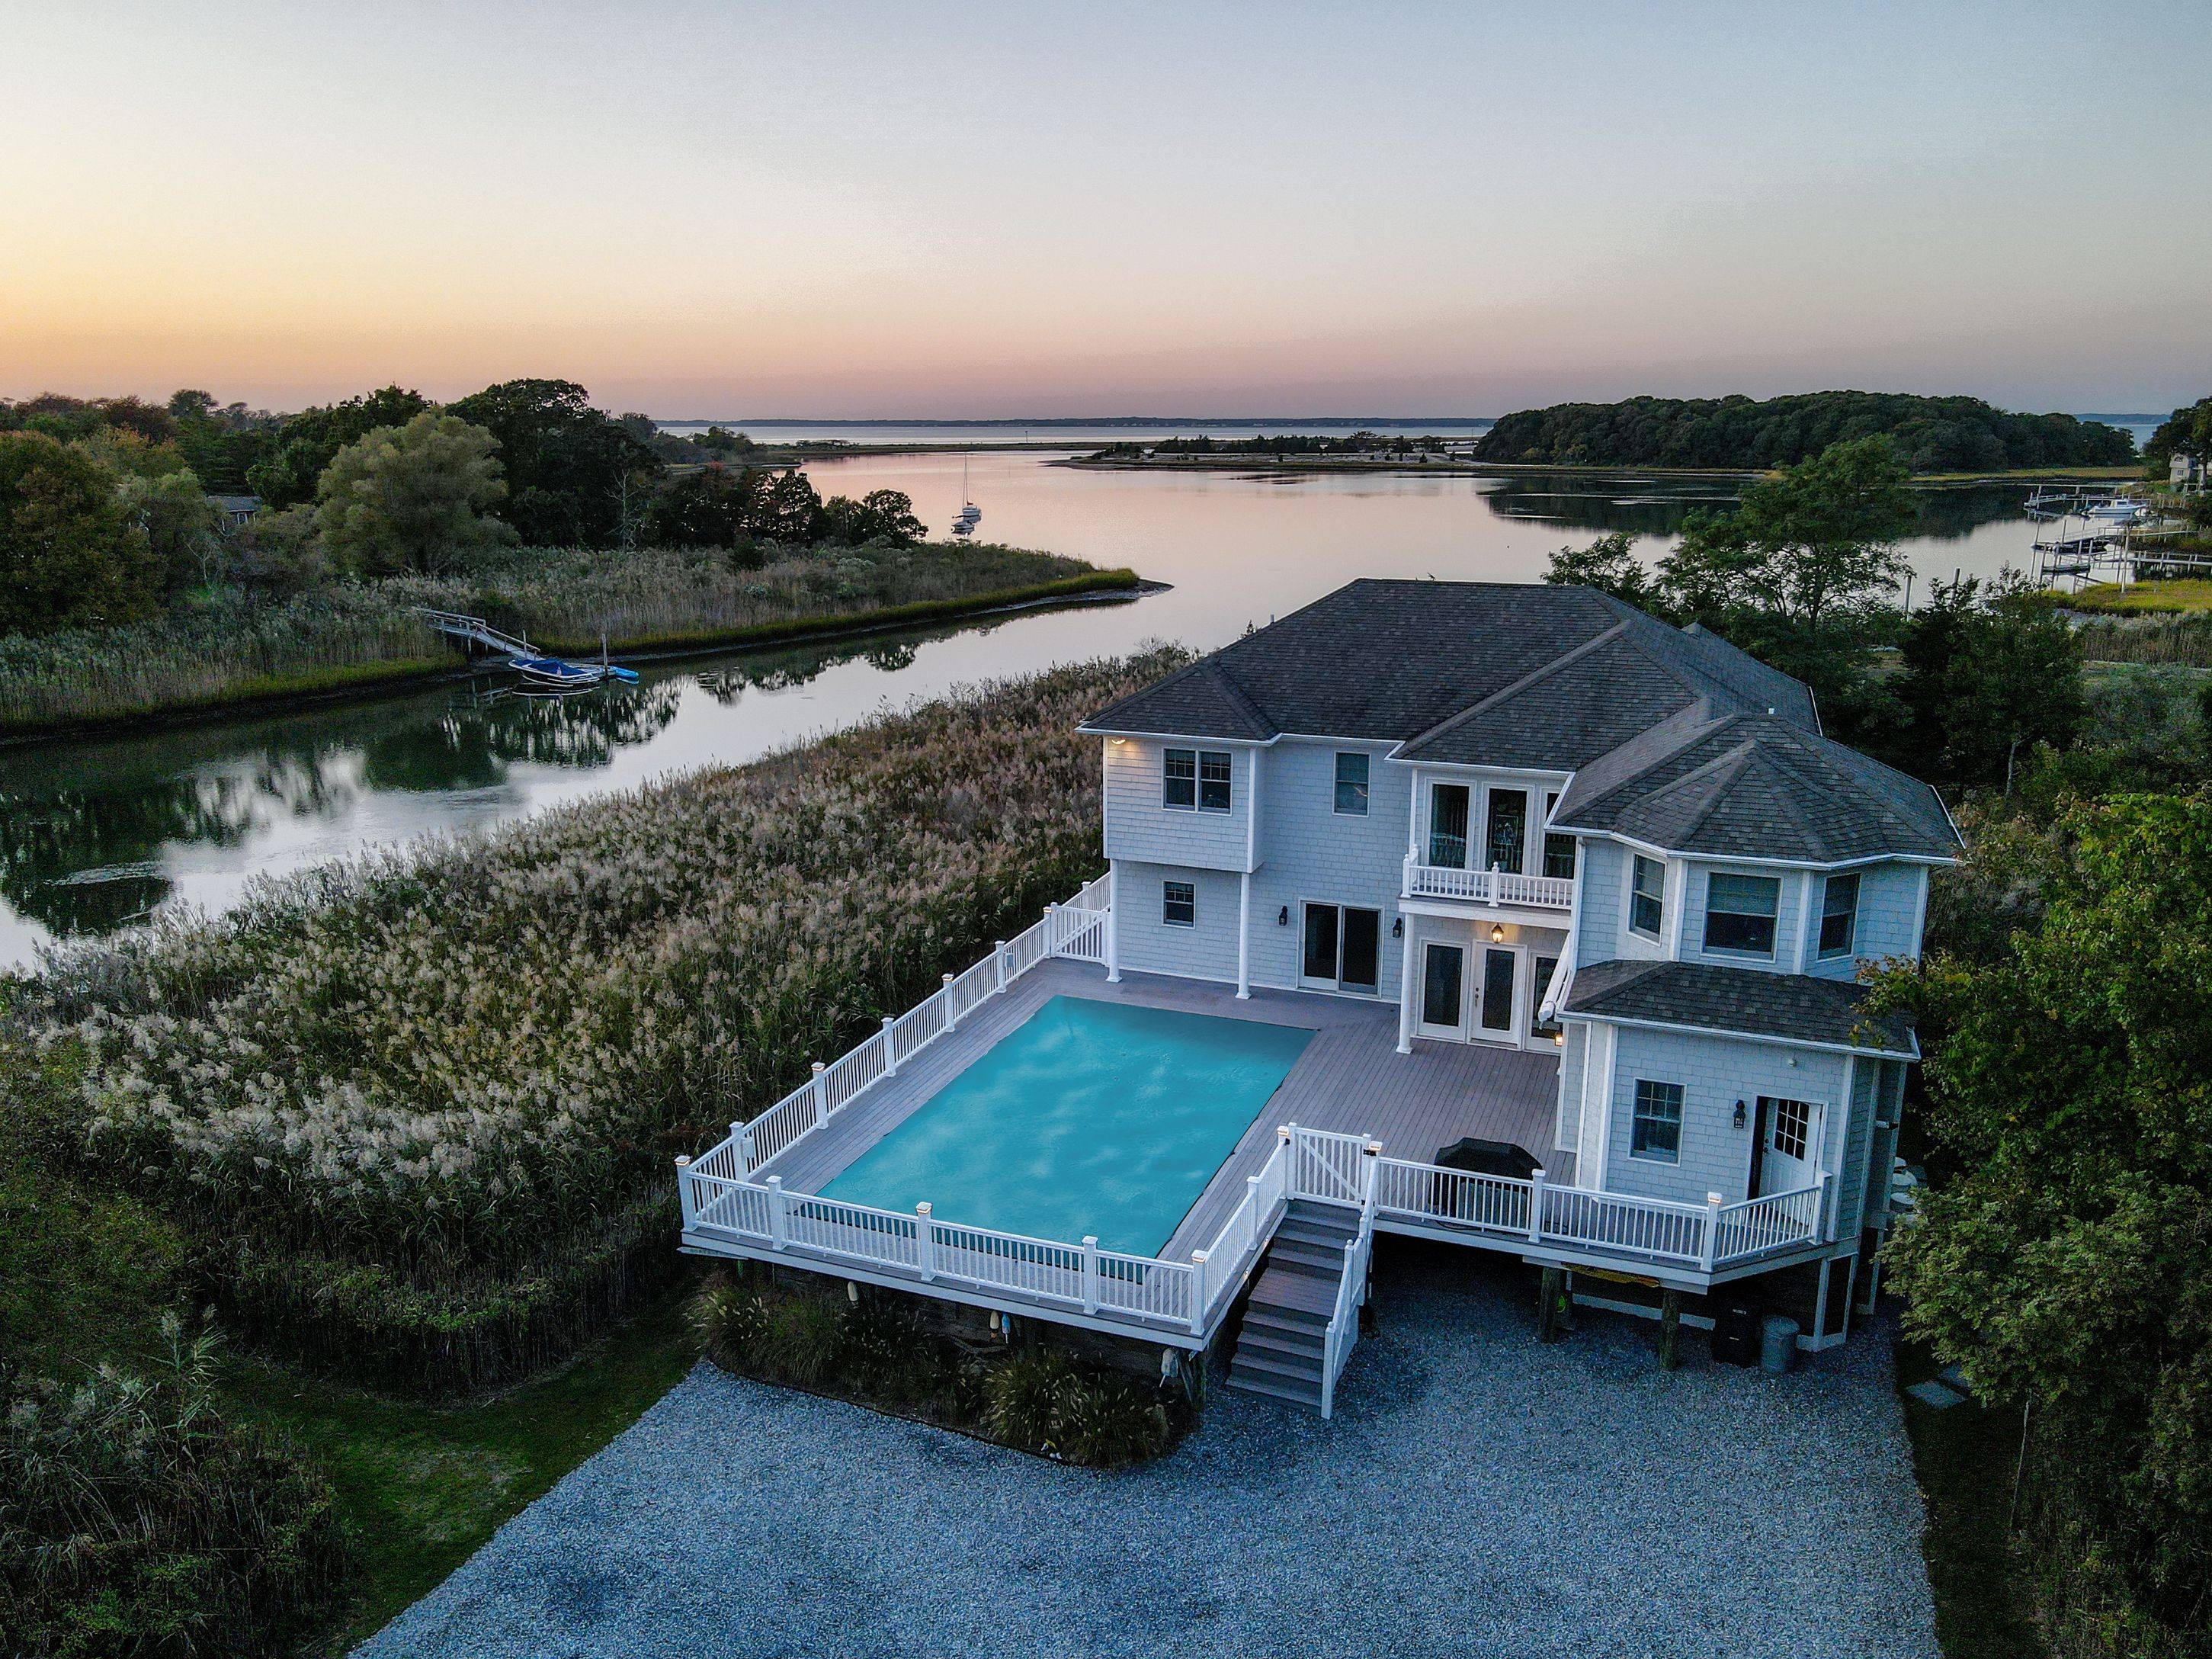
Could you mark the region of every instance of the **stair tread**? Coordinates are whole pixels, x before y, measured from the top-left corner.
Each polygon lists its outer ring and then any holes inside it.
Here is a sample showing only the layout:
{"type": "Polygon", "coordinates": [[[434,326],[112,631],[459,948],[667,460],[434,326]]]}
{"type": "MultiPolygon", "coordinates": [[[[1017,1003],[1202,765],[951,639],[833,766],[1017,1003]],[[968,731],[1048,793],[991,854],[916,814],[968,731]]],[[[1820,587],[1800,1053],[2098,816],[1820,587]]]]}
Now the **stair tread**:
{"type": "Polygon", "coordinates": [[[1248,1352],[1241,1349],[1232,1360],[1231,1372],[1232,1376],[1256,1371],[1270,1376],[1302,1382],[1310,1380],[1317,1382],[1321,1370],[1321,1356],[1284,1356],[1259,1352],[1248,1352]]]}
{"type": "Polygon", "coordinates": [[[1347,1224],[1340,1226],[1323,1222],[1291,1218],[1279,1224],[1276,1237],[1279,1242],[1287,1240],[1340,1248],[1342,1243],[1356,1235],[1358,1230],[1356,1224],[1347,1224]]]}
{"type": "Polygon", "coordinates": [[[1326,1331],[1328,1316],[1310,1314],[1299,1310],[1273,1308],[1255,1303],[1249,1305],[1243,1320],[1247,1328],[1256,1327],[1298,1334],[1310,1334],[1317,1337],[1326,1331]]]}
{"type": "Polygon", "coordinates": [[[1271,1263],[1266,1267],[1254,1289],[1251,1299],[1255,1303],[1328,1316],[1334,1313],[1337,1298],[1337,1282],[1331,1279],[1290,1272],[1271,1263]]]}
{"type": "Polygon", "coordinates": [[[1324,1328],[1312,1327],[1291,1329],[1254,1324],[1248,1320],[1246,1328],[1241,1333],[1236,1353],[1240,1355],[1251,1349],[1292,1354],[1320,1356],[1324,1348],[1324,1328]]]}
{"type": "Polygon", "coordinates": [[[1268,1396],[1292,1403],[1317,1407],[1319,1403],[1319,1386],[1317,1382],[1308,1387],[1259,1376],[1237,1377],[1233,1370],[1224,1386],[1238,1391],[1268,1396]]]}

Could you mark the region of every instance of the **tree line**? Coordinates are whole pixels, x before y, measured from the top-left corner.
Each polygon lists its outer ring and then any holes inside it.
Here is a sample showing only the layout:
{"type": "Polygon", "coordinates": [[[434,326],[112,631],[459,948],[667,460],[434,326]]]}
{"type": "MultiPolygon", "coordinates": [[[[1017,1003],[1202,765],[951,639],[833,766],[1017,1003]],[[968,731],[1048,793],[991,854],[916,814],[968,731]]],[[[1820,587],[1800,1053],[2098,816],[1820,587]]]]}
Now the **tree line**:
{"type": "Polygon", "coordinates": [[[483,549],[504,545],[606,549],[643,544],[726,548],[740,565],[758,566],[772,548],[824,543],[913,544],[924,534],[907,497],[894,490],[824,501],[802,472],[753,465],[759,447],[720,426],[685,438],[662,433],[642,414],[608,415],[574,382],[529,379],[504,382],[442,406],[398,386],[286,416],[218,404],[206,391],[183,389],[161,405],[131,398],[87,399],[52,393],[0,405],[0,635],[129,623],[222,587],[289,596],[338,580],[452,571],[483,549]],[[261,510],[241,526],[221,511],[208,492],[258,495],[261,510]]]}
{"type": "Polygon", "coordinates": [[[2132,437],[2118,428],[2062,414],[2031,415],[2003,411],[1978,398],[1836,391],[1756,399],[1741,395],[1709,400],[1641,397],[1609,404],[1571,403],[1506,415],[1480,441],[1474,454],[1486,462],[1577,465],[1622,465],[1764,470],[1806,461],[1835,444],[1877,435],[1887,437],[1914,472],[1977,471],[2056,466],[2125,465],[2137,459],[2132,437]]]}

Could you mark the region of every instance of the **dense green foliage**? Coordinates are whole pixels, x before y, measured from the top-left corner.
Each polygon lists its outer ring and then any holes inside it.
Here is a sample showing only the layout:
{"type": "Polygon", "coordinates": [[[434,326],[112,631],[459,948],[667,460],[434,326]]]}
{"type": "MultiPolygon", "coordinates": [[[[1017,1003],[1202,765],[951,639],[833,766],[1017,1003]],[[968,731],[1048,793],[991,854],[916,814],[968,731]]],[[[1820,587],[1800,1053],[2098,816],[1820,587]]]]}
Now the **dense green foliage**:
{"type": "Polygon", "coordinates": [[[2212,458],[2212,396],[2178,409],[2156,428],[2142,451],[2147,477],[2154,483],[2165,483],[2168,477],[2170,460],[2176,453],[2212,458]]]}
{"type": "Polygon", "coordinates": [[[1159,1455],[1171,1445],[1184,1401],[1172,1415],[1161,1391],[1073,1361],[1061,1350],[1045,1348],[975,1356],[930,1329],[905,1297],[867,1292],[851,1303],[832,1286],[757,1287],[742,1270],[717,1270],[700,1290],[690,1308],[693,1327],[708,1357],[730,1370],[812,1390],[847,1394],[937,1423],[990,1436],[1009,1445],[1091,1467],[1116,1468],[1159,1455]]]}
{"type": "Polygon", "coordinates": [[[1978,841],[1974,878],[1985,891],[2027,892],[2008,929],[1973,933],[1881,986],[1884,1000],[1917,1011],[1929,1030],[1930,1130],[1948,1177],[1924,1199],[1917,1224],[1900,1231],[1888,1253],[1914,1329],[1966,1370],[1980,1396],[2028,1413],[2029,1491],[2046,1618],[2066,1654],[2161,1656],[2202,1652],[2212,1636],[2212,791],[2116,795],[2061,804],[2049,830],[1978,841]]]}
{"type": "Polygon", "coordinates": [[[447,406],[447,413],[489,432],[496,441],[508,491],[504,515],[525,543],[550,546],[605,546],[628,540],[663,463],[613,418],[590,405],[586,388],[565,380],[520,380],[494,386],[447,406]]]}
{"type": "Polygon", "coordinates": [[[1765,469],[1802,462],[1838,443],[1875,435],[1890,437],[1914,472],[1978,471],[2063,465],[2123,465],[2135,459],[2133,440],[2119,428],[2063,414],[2030,415],[2002,411],[1978,398],[1835,391],[1756,400],[1741,395],[1717,399],[1633,398],[1613,404],[1569,404],[1506,415],[1483,437],[1474,451],[1479,459],[1498,463],[1765,469]]]}
{"type": "Polygon", "coordinates": [[[823,501],[806,476],[795,468],[732,470],[715,463],[674,479],[657,493],[646,513],[642,531],[645,539],[659,546],[730,548],[744,563],[752,563],[775,544],[812,544],[912,546],[925,532],[906,494],[890,489],[873,490],[858,501],[839,495],[823,501]]]}
{"type": "Polygon", "coordinates": [[[404,1391],[468,1390],[509,1380],[567,1351],[658,1282],[674,1220],[670,1156],[708,1142],[804,1078],[809,1058],[830,1057],[1096,872],[1097,755],[1073,732],[1079,715],[1172,665],[1157,658],[1071,668],[869,724],[805,751],[540,816],[491,839],[373,858],[261,888],[221,921],[174,920],[58,957],[44,981],[54,1013],[90,1054],[85,1146],[130,1187],[186,1219],[206,1243],[210,1293],[249,1340],[404,1391]]]}
{"type": "Polygon", "coordinates": [[[462,566],[472,554],[514,540],[513,530],[490,514],[507,494],[495,441],[487,431],[453,416],[424,412],[396,427],[377,428],[337,451],[319,477],[315,522],[325,556],[349,575],[383,576],[408,572],[442,574],[462,566]]]}
{"type": "Polygon", "coordinates": [[[1323,457],[1373,453],[1390,455],[1443,455],[1449,450],[1446,439],[1432,435],[1413,437],[1362,429],[1342,436],[1291,434],[1243,438],[1217,438],[1207,434],[1108,445],[1090,456],[1094,460],[1133,459],[1150,455],[1170,457],[1223,455],[1226,456],[1323,457]]]}
{"type": "Polygon", "coordinates": [[[215,1400],[212,1337],[187,1341],[172,1315],[167,1360],[144,1376],[103,1365],[85,1380],[68,1384],[0,1371],[0,1651],[34,1659],[93,1659],[96,1656],[228,1656],[282,1652],[315,1626],[333,1602],[346,1565],[343,1539],[329,1483],[285,1445],[255,1428],[230,1422],[215,1400]]]}
{"type": "Polygon", "coordinates": [[[116,477],[81,449],[38,432],[0,434],[0,633],[40,634],[81,622],[125,623],[149,613],[160,598],[162,574],[143,529],[130,523],[116,477]]]}

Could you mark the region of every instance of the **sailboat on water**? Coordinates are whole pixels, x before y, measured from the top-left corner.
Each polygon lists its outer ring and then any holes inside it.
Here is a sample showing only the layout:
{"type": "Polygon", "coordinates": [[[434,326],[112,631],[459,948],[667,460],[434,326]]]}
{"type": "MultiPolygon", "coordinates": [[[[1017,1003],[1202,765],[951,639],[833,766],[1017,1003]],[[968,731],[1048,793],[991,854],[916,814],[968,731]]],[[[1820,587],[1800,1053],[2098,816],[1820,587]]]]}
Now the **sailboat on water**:
{"type": "Polygon", "coordinates": [[[963,455],[963,504],[951,525],[951,533],[957,538],[964,538],[973,534],[981,516],[981,511],[969,498],[969,459],[963,455]]]}

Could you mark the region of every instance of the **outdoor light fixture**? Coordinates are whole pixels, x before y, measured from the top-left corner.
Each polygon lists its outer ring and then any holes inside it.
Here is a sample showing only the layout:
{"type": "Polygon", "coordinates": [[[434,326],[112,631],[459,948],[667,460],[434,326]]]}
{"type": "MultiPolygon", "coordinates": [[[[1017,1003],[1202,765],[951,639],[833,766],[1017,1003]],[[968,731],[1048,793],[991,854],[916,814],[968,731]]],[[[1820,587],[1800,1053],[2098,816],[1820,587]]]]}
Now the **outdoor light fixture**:
{"type": "Polygon", "coordinates": [[[1741,1130],[1747,1127],[1747,1109],[1745,1101],[1740,1098],[1735,1103],[1732,1119],[1734,1129],[1741,1130]]]}
{"type": "Polygon", "coordinates": [[[1278,925],[1285,927],[1288,925],[1289,916],[1287,905],[1284,905],[1279,912],[1278,925]]]}
{"type": "Polygon", "coordinates": [[[1502,923],[1493,923],[1490,936],[1492,943],[1503,943],[1505,938],[1505,930],[1502,923]]]}
{"type": "Polygon", "coordinates": [[[1392,932],[1392,938],[1396,939],[1402,938],[1404,928],[1404,920],[1402,915],[1394,919],[1392,932]]]}

